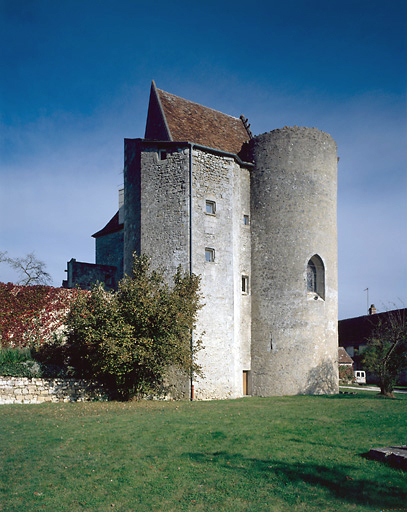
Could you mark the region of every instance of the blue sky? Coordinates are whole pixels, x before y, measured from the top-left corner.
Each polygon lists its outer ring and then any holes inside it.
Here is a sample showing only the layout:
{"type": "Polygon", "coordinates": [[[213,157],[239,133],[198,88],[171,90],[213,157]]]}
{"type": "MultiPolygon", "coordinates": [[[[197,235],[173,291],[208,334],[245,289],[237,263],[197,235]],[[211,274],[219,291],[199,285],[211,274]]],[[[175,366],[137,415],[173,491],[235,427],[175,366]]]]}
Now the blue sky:
{"type": "MultiPolygon", "coordinates": [[[[80,261],[94,261],[94,240],[89,236],[103,227],[115,212],[123,165],[123,138],[143,137],[151,79],[164,90],[238,117],[242,113],[248,118],[255,134],[290,125],[314,126],[331,134],[338,144],[339,316],[343,318],[366,314],[366,289],[379,311],[407,304],[407,198],[406,35],[407,1],[346,0],[222,1],[189,2],[180,0],[147,2],[118,0],[0,0],[0,248],[16,258],[33,251],[45,263],[57,287],[65,277],[66,262],[73,257],[80,261]]],[[[15,274],[0,263],[0,281],[14,281],[15,274]]]]}

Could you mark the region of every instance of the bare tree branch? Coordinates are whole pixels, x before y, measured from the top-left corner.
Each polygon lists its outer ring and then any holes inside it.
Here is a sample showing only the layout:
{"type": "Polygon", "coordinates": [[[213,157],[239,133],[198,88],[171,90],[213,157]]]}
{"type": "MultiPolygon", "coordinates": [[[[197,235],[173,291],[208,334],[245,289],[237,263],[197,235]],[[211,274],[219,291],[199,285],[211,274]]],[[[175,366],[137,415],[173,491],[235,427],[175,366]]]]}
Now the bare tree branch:
{"type": "Polygon", "coordinates": [[[44,262],[40,260],[38,260],[33,252],[28,254],[24,257],[20,258],[14,258],[6,257],[7,252],[0,252],[0,261],[3,261],[7,263],[18,272],[20,279],[17,284],[24,285],[31,285],[40,284],[45,285],[50,284],[52,280],[50,275],[46,270],[46,266],[44,262]]]}

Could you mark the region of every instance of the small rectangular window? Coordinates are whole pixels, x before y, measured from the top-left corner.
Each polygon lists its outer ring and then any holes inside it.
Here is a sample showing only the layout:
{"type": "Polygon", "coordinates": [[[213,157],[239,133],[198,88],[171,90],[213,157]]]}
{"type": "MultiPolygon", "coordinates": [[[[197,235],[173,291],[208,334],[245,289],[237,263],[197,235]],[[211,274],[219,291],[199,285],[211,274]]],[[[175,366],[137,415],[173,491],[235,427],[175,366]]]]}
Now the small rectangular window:
{"type": "Polygon", "coordinates": [[[249,225],[249,215],[243,215],[243,224],[245,225],[249,225]]]}
{"type": "Polygon", "coordinates": [[[167,151],[165,150],[159,150],[158,154],[159,158],[159,160],[166,160],[167,158],[167,151]]]}
{"type": "Polygon", "coordinates": [[[246,275],[242,275],[242,293],[244,294],[248,294],[249,292],[249,277],[246,275]]]}
{"type": "Polygon", "coordinates": [[[216,213],[216,203],[213,201],[206,200],[206,213],[211,215],[215,215],[216,213]]]}
{"type": "Polygon", "coordinates": [[[205,258],[206,262],[214,262],[215,258],[215,250],[212,248],[205,248],[205,258]]]}

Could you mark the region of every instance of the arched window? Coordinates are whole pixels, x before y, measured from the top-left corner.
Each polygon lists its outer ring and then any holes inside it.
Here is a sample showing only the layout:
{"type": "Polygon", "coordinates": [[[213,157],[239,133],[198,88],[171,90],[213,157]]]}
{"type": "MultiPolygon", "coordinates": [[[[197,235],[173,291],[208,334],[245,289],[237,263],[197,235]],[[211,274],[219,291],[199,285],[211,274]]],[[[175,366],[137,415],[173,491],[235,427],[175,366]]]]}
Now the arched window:
{"type": "Polygon", "coordinates": [[[308,294],[313,294],[315,299],[319,297],[325,300],[325,272],[324,265],[321,258],[317,255],[313,255],[308,262],[307,267],[307,290],[308,294]]]}
{"type": "Polygon", "coordinates": [[[317,290],[316,286],[317,280],[317,274],[315,265],[312,260],[309,260],[307,267],[307,291],[310,292],[315,292],[315,294],[317,290]]]}

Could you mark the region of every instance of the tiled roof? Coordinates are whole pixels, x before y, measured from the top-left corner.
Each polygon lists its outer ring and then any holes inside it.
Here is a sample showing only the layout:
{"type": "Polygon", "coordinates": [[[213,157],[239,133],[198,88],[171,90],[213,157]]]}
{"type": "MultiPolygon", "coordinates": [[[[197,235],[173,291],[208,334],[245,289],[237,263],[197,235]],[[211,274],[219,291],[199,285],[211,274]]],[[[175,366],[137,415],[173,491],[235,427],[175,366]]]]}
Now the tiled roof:
{"type": "Polygon", "coordinates": [[[341,364],[351,364],[353,363],[353,359],[351,358],[343,347],[338,347],[338,363],[341,364]]]}
{"type": "Polygon", "coordinates": [[[122,229],[123,229],[123,223],[119,224],[119,210],[106,225],[99,231],[93,234],[92,237],[96,238],[104,235],[116,232],[122,229]]]}
{"type": "MultiPolygon", "coordinates": [[[[238,154],[241,150],[242,146],[250,137],[242,119],[231,116],[174,95],[157,88],[153,82],[151,91],[149,113],[154,103],[152,96],[156,95],[161,112],[164,118],[163,123],[155,116],[155,123],[159,124],[162,134],[165,126],[168,139],[174,141],[186,141],[231,153],[238,154]]],[[[159,133],[151,127],[152,119],[147,119],[146,139],[148,134],[159,133]]]]}

